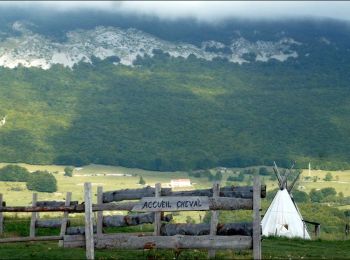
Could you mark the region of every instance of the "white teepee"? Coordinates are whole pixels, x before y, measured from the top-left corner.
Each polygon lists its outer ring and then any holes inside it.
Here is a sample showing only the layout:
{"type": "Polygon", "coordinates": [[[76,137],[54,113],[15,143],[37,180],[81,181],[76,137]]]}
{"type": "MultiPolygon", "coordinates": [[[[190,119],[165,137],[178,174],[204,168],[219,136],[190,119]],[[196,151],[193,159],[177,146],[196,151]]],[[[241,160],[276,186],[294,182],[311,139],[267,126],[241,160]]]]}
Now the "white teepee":
{"type": "Polygon", "coordinates": [[[302,220],[302,217],[299,211],[290,194],[290,191],[293,187],[296,181],[296,178],[288,189],[287,186],[287,173],[282,177],[279,173],[276,164],[274,169],[278,179],[279,183],[280,189],[277,193],[263,218],[262,223],[262,234],[266,236],[274,236],[297,237],[306,239],[310,239],[306,226],[302,220]]]}

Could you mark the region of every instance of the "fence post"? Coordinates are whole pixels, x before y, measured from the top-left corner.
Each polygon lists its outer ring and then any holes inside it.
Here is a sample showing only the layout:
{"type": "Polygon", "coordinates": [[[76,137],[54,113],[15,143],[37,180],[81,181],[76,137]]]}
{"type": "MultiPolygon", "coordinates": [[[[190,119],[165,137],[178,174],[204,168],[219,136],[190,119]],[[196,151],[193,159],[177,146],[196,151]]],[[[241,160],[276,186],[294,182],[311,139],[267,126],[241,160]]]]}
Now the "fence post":
{"type": "MultiPolygon", "coordinates": [[[[30,227],[30,237],[35,237],[35,227],[37,219],[38,213],[36,212],[32,212],[30,227]]],[[[32,206],[35,207],[37,202],[37,193],[33,193],[32,198],[32,206]]]]}
{"type": "MultiPolygon", "coordinates": [[[[4,234],[3,233],[3,214],[4,213],[0,212],[0,235],[4,234]]],[[[0,194],[0,208],[2,208],[3,200],[3,196],[4,195],[0,194]]]]}
{"type": "Polygon", "coordinates": [[[259,177],[258,173],[257,175],[256,173],[254,177],[253,196],[253,217],[254,215],[253,222],[253,258],[256,259],[261,259],[261,221],[260,217],[261,197],[261,185],[259,177]]]}
{"type": "Polygon", "coordinates": [[[320,236],[320,223],[318,226],[317,224],[315,230],[316,228],[316,233],[315,231],[316,238],[319,238],[320,236]]]}
{"type": "MultiPolygon", "coordinates": [[[[103,211],[98,211],[97,214],[97,237],[99,237],[103,232],[103,211]]],[[[103,187],[98,187],[97,190],[97,204],[101,205],[102,203],[103,205],[103,187]]]]}
{"type": "MultiPolygon", "coordinates": [[[[211,236],[215,236],[217,232],[218,218],[219,212],[217,211],[211,211],[211,217],[210,230],[210,234],[211,236]]],[[[215,182],[212,189],[213,191],[213,198],[215,198],[219,197],[220,187],[220,186],[219,182],[215,182]]],[[[217,250],[211,249],[208,252],[208,258],[214,258],[217,250]]]]}
{"type": "Polygon", "coordinates": [[[91,183],[84,183],[84,192],[85,212],[85,234],[86,254],[86,258],[89,260],[93,260],[94,258],[94,243],[93,222],[92,204],[91,187],[91,183]]]}
{"type": "MultiPolygon", "coordinates": [[[[154,236],[158,236],[160,235],[161,221],[161,212],[155,212],[154,227],[154,236]]],[[[161,185],[160,183],[156,183],[155,186],[155,198],[160,197],[161,193],[161,185]]]]}
{"type": "MultiPolygon", "coordinates": [[[[68,218],[68,212],[64,212],[62,221],[61,225],[60,236],[63,237],[66,233],[68,218]]],[[[71,192],[67,192],[66,195],[65,206],[70,206],[71,198],[72,194],[71,192]]],[[[59,246],[61,246],[63,245],[63,241],[61,239],[59,242],[59,246]]]]}

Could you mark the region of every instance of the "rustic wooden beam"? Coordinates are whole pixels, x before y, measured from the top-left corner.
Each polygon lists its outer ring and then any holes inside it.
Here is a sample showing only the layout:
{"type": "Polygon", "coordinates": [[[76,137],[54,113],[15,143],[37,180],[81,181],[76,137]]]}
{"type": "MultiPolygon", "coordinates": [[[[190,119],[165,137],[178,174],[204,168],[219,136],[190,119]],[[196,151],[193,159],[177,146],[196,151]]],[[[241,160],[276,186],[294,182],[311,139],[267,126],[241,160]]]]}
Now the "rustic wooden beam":
{"type": "MultiPolygon", "coordinates": [[[[237,210],[241,209],[250,210],[253,208],[253,204],[252,199],[232,198],[222,197],[217,198],[209,198],[209,210],[237,210]]],[[[72,206],[50,207],[6,207],[0,208],[0,212],[58,212],[62,212],[66,211],[72,213],[84,213],[84,204],[79,204],[72,206]]],[[[120,203],[115,203],[95,204],[91,207],[93,211],[131,211],[138,202],[122,202],[120,203]]]]}
{"type": "Polygon", "coordinates": [[[218,224],[217,230],[217,235],[223,235],[230,236],[235,235],[252,236],[253,234],[253,223],[251,222],[242,222],[238,223],[232,223],[218,224]]]}
{"type": "MultiPolygon", "coordinates": [[[[71,225],[68,219],[69,212],[64,212],[63,214],[63,218],[61,224],[60,232],[60,236],[62,236],[62,237],[66,234],[67,226],[71,225]]],[[[71,204],[71,200],[72,194],[71,192],[67,192],[66,195],[65,206],[69,206],[71,204]]],[[[63,241],[61,240],[59,240],[58,246],[61,247],[63,247],[63,241]]]]}
{"type": "MultiPolygon", "coordinates": [[[[235,250],[250,249],[252,246],[252,238],[249,236],[216,236],[214,237],[209,235],[199,236],[186,236],[182,235],[168,236],[137,236],[123,233],[125,234],[104,234],[96,239],[96,248],[137,249],[180,249],[237,249],[235,250]]],[[[86,245],[82,236],[64,236],[64,247],[83,247],[86,245]]]]}
{"type": "Polygon", "coordinates": [[[62,219],[40,219],[36,221],[35,226],[35,227],[46,228],[56,228],[61,227],[62,223],[62,219]]]}
{"type": "MultiPolygon", "coordinates": [[[[217,227],[219,215],[219,212],[214,210],[212,210],[211,213],[210,232],[210,236],[215,236],[217,232],[217,227]]],[[[212,189],[213,191],[213,198],[215,198],[219,197],[220,187],[219,182],[215,182],[212,189]]],[[[216,251],[214,249],[210,249],[209,251],[208,249],[208,258],[215,258],[216,251]]]]}
{"type": "Polygon", "coordinates": [[[84,204],[77,204],[79,205],[71,206],[70,206],[49,207],[27,206],[20,206],[10,207],[8,206],[0,208],[0,212],[64,212],[79,213],[83,213],[84,211],[84,204]]]}
{"type": "Polygon", "coordinates": [[[74,205],[78,205],[78,201],[70,201],[70,204],[68,205],[67,204],[66,202],[67,200],[66,198],[66,201],[41,201],[37,201],[36,206],[43,207],[59,207],[64,206],[74,205]]]}
{"type": "MultiPolygon", "coordinates": [[[[35,227],[38,216],[38,213],[36,212],[32,212],[30,226],[30,237],[35,237],[35,227]]],[[[37,193],[33,193],[32,198],[32,206],[35,207],[36,207],[37,199],[37,193]]]]}
{"type": "MultiPolygon", "coordinates": [[[[68,214],[69,214],[68,212],[64,212],[61,226],[60,234],[61,236],[65,235],[66,230],[69,225],[68,214]]],[[[71,204],[71,200],[72,194],[71,192],[67,192],[66,196],[65,205],[66,206],[72,205],[71,204]]]]}
{"type": "MultiPolygon", "coordinates": [[[[132,226],[149,223],[154,223],[155,214],[154,212],[150,212],[148,213],[143,213],[128,215],[124,215],[104,216],[103,219],[103,226],[108,227],[117,227],[128,226],[132,226]]],[[[169,222],[172,218],[172,214],[167,214],[169,215],[161,216],[161,220],[164,221],[169,222]]]]}
{"type": "MultiPolygon", "coordinates": [[[[211,227],[209,223],[189,224],[178,223],[176,224],[162,224],[161,229],[161,235],[164,236],[185,235],[200,236],[205,235],[209,235],[210,233],[211,227]]],[[[249,222],[244,222],[240,223],[235,223],[217,224],[216,231],[215,235],[228,236],[239,235],[248,236],[252,236],[253,232],[253,224],[249,222]]]]}
{"type": "MultiPolygon", "coordinates": [[[[154,236],[158,236],[160,235],[161,221],[161,212],[155,212],[154,217],[154,236]]],[[[161,185],[160,183],[156,183],[155,186],[155,197],[158,198],[161,196],[161,185]]]]}
{"type": "MultiPolygon", "coordinates": [[[[63,247],[67,247],[71,248],[78,247],[85,247],[85,236],[81,234],[73,235],[66,234],[63,238],[63,247]]],[[[138,232],[134,233],[127,233],[126,235],[135,237],[146,236],[152,236],[153,234],[153,232],[138,232]]],[[[111,235],[116,235],[114,234],[105,234],[99,235],[95,234],[94,237],[95,241],[102,238],[105,239],[111,235]]]]}
{"type": "Polygon", "coordinates": [[[92,191],[91,187],[92,187],[91,183],[84,183],[84,192],[85,212],[85,236],[86,252],[86,256],[87,260],[94,260],[94,241],[93,222],[92,203],[92,199],[91,195],[92,191]]]}
{"type": "Polygon", "coordinates": [[[261,194],[260,188],[261,188],[259,175],[256,174],[254,177],[254,186],[253,207],[253,258],[256,260],[260,260],[261,258],[261,231],[262,233],[261,224],[261,219],[260,215],[261,205],[260,192],[261,194]]]}
{"type": "MultiPolygon", "coordinates": [[[[103,211],[98,211],[97,214],[97,234],[100,235],[103,233],[103,211]]],[[[97,186],[97,204],[102,204],[103,202],[102,198],[103,196],[103,187],[99,186],[98,188],[97,186]]]]}
{"type": "Polygon", "coordinates": [[[38,236],[36,237],[18,237],[6,238],[2,238],[0,239],[0,243],[4,243],[21,242],[40,241],[50,241],[63,239],[63,237],[59,236],[38,236]]]}
{"type": "MultiPolygon", "coordinates": [[[[66,234],[69,235],[85,235],[85,226],[74,226],[72,227],[68,227],[66,230],[66,234]]],[[[93,226],[93,233],[96,233],[97,229],[96,230],[96,226],[93,226]]]]}
{"type": "MultiPolygon", "coordinates": [[[[116,202],[126,200],[135,200],[140,199],[144,197],[155,197],[155,189],[149,186],[141,189],[128,189],[113,191],[103,192],[103,203],[116,202]]],[[[253,186],[228,186],[221,188],[219,193],[221,197],[244,198],[253,198],[253,186]]],[[[174,191],[170,188],[161,188],[161,196],[205,196],[212,197],[213,193],[212,189],[206,189],[183,191],[174,191]]],[[[261,185],[261,197],[264,198],[266,197],[266,185],[261,185]]]]}
{"type": "MultiPolygon", "coordinates": [[[[0,235],[4,234],[3,233],[3,223],[4,221],[3,214],[4,213],[0,212],[0,235]]],[[[3,205],[4,200],[3,202],[3,196],[4,195],[0,194],[0,208],[4,207],[3,206],[3,205]]]]}

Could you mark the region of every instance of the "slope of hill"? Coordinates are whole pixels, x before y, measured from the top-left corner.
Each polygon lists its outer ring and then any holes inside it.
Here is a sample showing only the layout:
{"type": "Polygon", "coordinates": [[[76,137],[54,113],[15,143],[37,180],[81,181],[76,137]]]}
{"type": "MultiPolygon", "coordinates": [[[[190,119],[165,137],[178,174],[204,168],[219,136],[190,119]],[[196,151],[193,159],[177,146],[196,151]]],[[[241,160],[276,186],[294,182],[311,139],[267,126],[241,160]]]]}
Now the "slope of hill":
{"type": "MultiPolygon", "coordinates": [[[[190,29],[206,28],[207,35],[195,40],[194,34],[176,33],[182,22],[191,25],[190,21],[166,23],[143,30],[141,23],[130,23],[135,29],[128,29],[127,21],[122,19],[114,23],[104,18],[96,19],[79,29],[81,21],[69,26],[62,21],[62,25],[42,22],[55,20],[40,18],[18,22],[18,17],[6,17],[2,18],[0,50],[0,117],[7,115],[6,122],[0,129],[0,161],[13,162],[73,164],[78,165],[89,163],[108,164],[159,170],[191,169],[218,166],[244,166],[256,164],[269,164],[275,159],[281,166],[288,165],[290,160],[297,160],[300,166],[312,159],[314,166],[325,168],[349,168],[350,92],[350,30],[348,24],[334,21],[294,21],[291,26],[283,22],[273,27],[271,23],[232,21],[215,28],[196,24],[185,28],[186,33],[190,29]]],[[[144,21],[149,25],[158,21],[144,21]]]]}

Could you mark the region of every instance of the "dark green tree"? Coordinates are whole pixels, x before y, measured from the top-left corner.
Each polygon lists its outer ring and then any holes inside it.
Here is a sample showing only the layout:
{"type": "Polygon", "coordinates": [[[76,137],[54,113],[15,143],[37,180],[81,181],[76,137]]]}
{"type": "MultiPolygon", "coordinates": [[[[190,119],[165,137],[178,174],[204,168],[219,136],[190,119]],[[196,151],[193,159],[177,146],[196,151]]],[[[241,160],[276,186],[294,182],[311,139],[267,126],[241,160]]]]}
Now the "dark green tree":
{"type": "Polygon", "coordinates": [[[269,172],[267,168],[265,167],[260,167],[259,170],[259,175],[264,176],[270,175],[269,174],[269,172]]]}
{"type": "Polygon", "coordinates": [[[315,190],[317,189],[312,189],[309,194],[310,198],[312,202],[321,202],[324,197],[323,193],[320,191],[315,190]]]}
{"type": "Polygon", "coordinates": [[[319,191],[322,193],[324,197],[332,196],[336,196],[337,192],[336,192],[335,188],[331,187],[325,187],[327,188],[323,188],[319,191]]]}
{"type": "Polygon", "coordinates": [[[23,182],[27,181],[29,176],[29,172],[26,168],[16,165],[8,165],[0,169],[0,181],[6,181],[19,182],[23,182]]]}
{"type": "Polygon", "coordinates": [[[305,203],[310,202],[310,197],[306,192],[297,190],[293,190],[292,194],[295,201],[295,202],[300,203],[305,203]]]}
{"type": "Polygon", "coordinates": [[[141,175],[138,183],[142,185],[145,185],[146,183],[142,176],[141,175]]]}
{"type": "Polygon", "coordinates": [[[65,171],[64,176],[72,177],[73,176],[73,172],[74,168],[70,166],[68,166],[64,168],[64,173],[65,171]]]}
{"type": "Polygon", "coordinates": [[[333,177],[331,173],[330,172],[326,172],[328,173],[325,175],[324,181],[332,181],[333,179],[333,177]]]}
{"type": "Polygon", "coordinates": [[[50,173],[46,171],[37,171],[29,175],[29,178],[26,185],[29,190],[34,190],[40,192],[53,192],[57,191],[57,182],[54,176],[50,173]]]}

